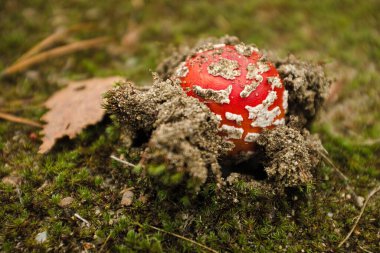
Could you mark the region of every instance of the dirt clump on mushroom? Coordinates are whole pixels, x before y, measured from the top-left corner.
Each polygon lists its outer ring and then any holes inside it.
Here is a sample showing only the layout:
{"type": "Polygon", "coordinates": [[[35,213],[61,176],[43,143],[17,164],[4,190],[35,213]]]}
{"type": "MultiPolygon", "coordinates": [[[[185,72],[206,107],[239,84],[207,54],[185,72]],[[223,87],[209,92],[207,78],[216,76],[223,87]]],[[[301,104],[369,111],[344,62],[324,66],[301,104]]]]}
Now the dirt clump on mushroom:
{"type": "MultiPolygon", "coordinates": [[[[145,139],[137,148],[141,150],[141,165],[146,166],[163,164],[168,177],[163,181],[179,183],[190,180],[192,188],[198,191],[203,184],[209,181],[217,182],[219,186],[226,185],[231,185],[228,175],[222,178],[222,170],[228,155],[228,151],[232,149],[234,144],[226,140],[218,134],[219,120],[209,109],[206,105],[191,97],[187,96],[174,76],[175,71],[187,72],[185,68],[179,68],[180,63],[200,50],[208,50],[218,44],[236,45],[243,53],[258,49],[253,45],[245,45],[236,38],[227,36],[220,39],[207,39],[200,42],[193,48],[182,48],[160,64],[154,77],[153,84],[149,89],[141,89],[130,82],[122,83],[107,93],[105,106],[109,113],[115,115],[129,140],[127,148],[132,148],[138,139],[145,139]]],[[[322,148],[318,137],[310,135],[307,128],[315,117],[323,104],[330,83],[323,71],[322,67],[303,62],[291,56],[284,60],[272,59],[289,93],[289,109],[287,115],[286,125],[262,132],[257,141],[257,148],[252,159],[252,167],[261,164],[266,175],[263,184],[270,184],[275,191],[281,192],[288,187],[302,186],[312,182],[314,172],[320,160],[319,153],[322,148]]],[[[250,175],[244,175],[244,181],[255,181],[255,177],[250,175]]],[[[232,164],[232,172],[240,170],[234,166],[239,166],[237,162],[232,164]]]]}
{"type": "Polygon", "coordinates": [[[143,150],[142,160],[144,164],[164,164],[168,173],[179,173],[192,179],[194,188],[198,188],[209,178],[213,178],[217,181],[221,182],[221,171],[217,159],[225,154],[233,147],[232,143],[226,141],[218,133],[218,119],[205,105],[194,98],[187,96],[179,85],[168,79],[164,81],[154,74],[154,81],[152,87],[147,91],[140,90],[130,82],[122,83],[107,93],[107,102],[105,106],[110,113],[115,114],[120,122],[124,127],[124,133],[131,139],[141,138],[141,135],[149,136],[147,143],[141,146],[143,150]]]}

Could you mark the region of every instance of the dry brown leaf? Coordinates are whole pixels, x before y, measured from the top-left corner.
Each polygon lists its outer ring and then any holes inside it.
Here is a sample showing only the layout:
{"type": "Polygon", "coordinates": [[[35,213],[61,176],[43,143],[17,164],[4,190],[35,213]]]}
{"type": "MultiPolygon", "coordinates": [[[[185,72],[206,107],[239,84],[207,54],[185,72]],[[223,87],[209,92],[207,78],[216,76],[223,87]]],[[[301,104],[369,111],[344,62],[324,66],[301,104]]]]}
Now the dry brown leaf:
{"type": "Polygon", "coordinates": [[[22,178],[16,174],[12,174],[3,178],[2,179],[2,183],[9,185],[13,187],[18,187],[22,182],[22,178]]]}
{"type": "Polygon", "coordinates": [[[114,83],[123,79],[122,77],[108,77],[106,78],[96,78],[69,83],[67,87],[59,91],[49,98],[45,105],[50,110],[40,118],[47,123],[43,128],[42,133],[44,136],[42,139],[42,144],[39,149],[39,153],[46,153],[53,147],[57,139],[67,136],[72,139],[86,127],[99,122],[103,117],[106,111],[101,107],[103,100],[102,95],[113,86],[114,83]]]}

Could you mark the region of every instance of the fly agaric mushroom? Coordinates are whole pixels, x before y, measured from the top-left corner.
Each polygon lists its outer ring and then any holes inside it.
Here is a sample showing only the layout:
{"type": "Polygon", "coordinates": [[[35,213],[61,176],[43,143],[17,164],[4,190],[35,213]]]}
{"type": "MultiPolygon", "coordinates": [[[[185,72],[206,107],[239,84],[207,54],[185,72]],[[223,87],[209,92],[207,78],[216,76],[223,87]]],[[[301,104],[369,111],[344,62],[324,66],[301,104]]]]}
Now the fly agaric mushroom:
{"type": "Polygon", "coordinates": [[[256,47],[242,44],[233,45],[215,44],[213,46],[199,51],[189,57],[177,67],[174,76],[188,95],[197,98],[208,106],[220,121],[220,133],[236,145],[230,154],[246,153],[254,150],[255,140],[263,129],[270,129],[276,126],[285,124],[285,115],[287,107],[287,92],[284,87],[277,71],[273,64],[266,60],[256,47]]]}

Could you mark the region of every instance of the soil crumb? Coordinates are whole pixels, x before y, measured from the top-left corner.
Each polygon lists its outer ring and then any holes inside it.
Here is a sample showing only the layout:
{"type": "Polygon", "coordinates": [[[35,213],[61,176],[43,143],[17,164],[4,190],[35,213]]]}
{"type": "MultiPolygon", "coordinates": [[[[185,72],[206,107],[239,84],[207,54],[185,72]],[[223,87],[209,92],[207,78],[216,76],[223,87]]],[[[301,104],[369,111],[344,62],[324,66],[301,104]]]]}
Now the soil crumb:
{"type": "Polygon", "coordinates": [[[308,130],[298,128],[300,122],[296,117],[292,117],[290,123],[286,126],[280,126],[273,129],[264,131],[258,138],[256,141],[259,147],[262,148],[265,157],[262,161],[269,180],[273,182],[275,186],[280,188],[289,187],[294,187],[307,184],[313,182],[313,171],[317,166],[320,160],[319,151],[323,147],[316,136],[311,136],[308,130]]]}
{"type": "Polygon", "coordinates": [[[284,85],[289,94],[288,101],[288,120],[291,114],[292,115],[298,116],[300,121],[305,123],[305,126],[309,126],[316,117],[328,95],[328,92],[331,82],[326,76],[321,66],[301,61],[291,54],[285,59],[272,59],[284,83],[284,85]]]}
{"type": "MultiPolygon", "coordinates": [[[[221,45],[234,45],[244,54],[257,50],[256,46],[243,44],[235,37],[226,36],[219,39],[212,38],[200,41],[194,48],[184,47],[165,60],[158,66],[157,73],[153,75],[153,85],[148,89],[140,89],[131,82],[121,83],[106,94],[107,101],[105,106],[109,113],[114,114],[123,127],[125,136],[132,140],[142,135],[147,136],[147,141],[139,146],[142,154],[140,164],[144,166],[157,165],[164,165],[165,171],[173,176],[180,174],[182,178],[191,179],[197,192],[206,181],[215,181],[220,185],[231,186],[231,176],[223,180],[221,165],[227,164],[238,167],[239,162],[228,157],[228,152],[233,148],[233,144],[222,137],[218,134],[219,119],[211,112],[207,106],[196,99],[186,95],[178,82],[178,76],[188,71],[181,63],[198,52],[211,49],[221,45]],[[229,158],[234,164],[227,162],[229,158]]],[[[320,161],[319,152],[323,149],[318,137],[310,135],[306,128],[316,116],[324,102],[330,82],[326,77],[321,66],[314,65],[298,60],[294,56],[290,56],[284,60],[272,59],[277,68],[287,90],[289,94],[289,106],[286,125],[270,130],[264,131],[257,140],[257,146],[252,165],[246,162],[244,167],[256,167],[260,163],[267,175],[262,184],[271,185],[272,191],[280,192],[289,187],[303,186],[313,181],[313,175],[320,161]]],[[[206,90],[198,90],[207,97],[223,99],[223,94],[211,94],[206,90]]],[[[246,175],[242,177],[245,181],[258,182],[252,176],[246,175]]],[[[218,74],[225,70],[216,67],[218,74]]],[[[127,149],[133,145],[133,141],[129,141],[127,149]]]]}
{"type": "Polygon", "coordinates": [[[167,170],[176,173],[183,173],[191,177],[196,183],[196,189],[205,182],[209,177],[221,182],[221,171],[217,159],[233,148],[233,144],[224,140],[218,133],[218,119],[208,108],[205,104],[201,103],[196,99],[186,95],[180,86],[169,80],[164,81],[154,74],[154,84],[148,91],[142,91],[135,87],[131,82],[121,83],[107,94],[107,102],[105,106],[110,113],[114,114],[125,128],[125,133],[133,138],[142,132],[151,136],[144,150],[142,160],[144,165],[149,164],[164,164],[167,170]]]}

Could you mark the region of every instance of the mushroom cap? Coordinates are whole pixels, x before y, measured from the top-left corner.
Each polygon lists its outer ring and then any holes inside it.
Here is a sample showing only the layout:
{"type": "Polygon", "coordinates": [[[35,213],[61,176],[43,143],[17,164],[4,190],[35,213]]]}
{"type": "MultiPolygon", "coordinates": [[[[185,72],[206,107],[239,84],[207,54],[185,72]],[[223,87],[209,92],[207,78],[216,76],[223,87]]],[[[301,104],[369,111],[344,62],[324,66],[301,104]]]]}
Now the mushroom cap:
{"type": "Polygon", "coordinates": [[[256,47],[242,44],[235,45],[215,44],[212,49],[201,50],[190,56],[177,67],[174,78],[179,78],[182,87],[188,95],[197,98],[208,106],[220,121],[220,133],[235,144],[235,148],[230,152],[234,154],[250,151],[254,151],[255,140],[263,129],[270,129],[276,126],[285,124],[285,115],[287,107],[287,93],[276,69],[259,51],[256,47]]]}

